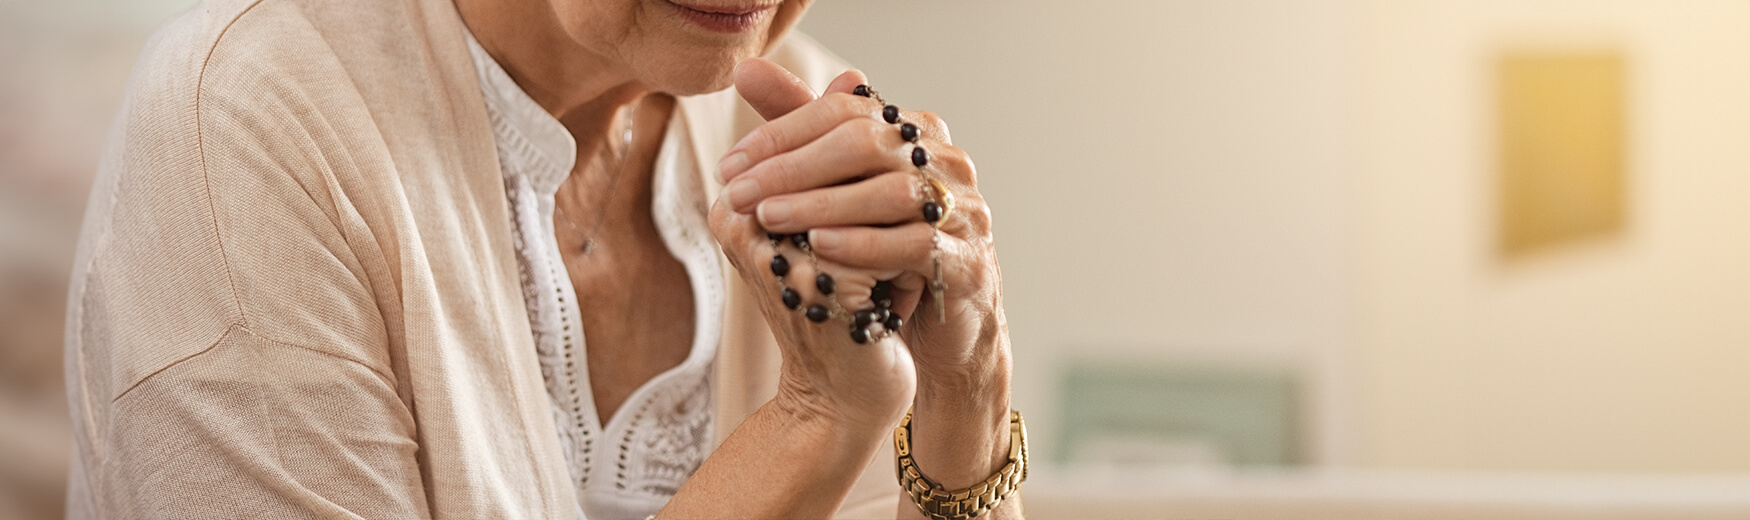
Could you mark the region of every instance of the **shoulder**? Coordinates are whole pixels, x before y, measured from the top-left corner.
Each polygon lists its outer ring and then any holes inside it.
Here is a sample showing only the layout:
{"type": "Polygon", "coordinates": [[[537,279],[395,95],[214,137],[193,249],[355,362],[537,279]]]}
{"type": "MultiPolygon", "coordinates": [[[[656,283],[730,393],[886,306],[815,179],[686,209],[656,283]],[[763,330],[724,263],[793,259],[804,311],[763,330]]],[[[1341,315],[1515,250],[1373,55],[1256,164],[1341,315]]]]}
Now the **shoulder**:
{"type": "Polygon", "coordinates": [[[153,37],[140,56],[125,94],[124,138],[142,137],[127,132],[165,127],[170,123],[194,124],[202,109],[215,104],[225,113],[260,112],[276,107],[275,100],[300,100],[331,105],[347,97],[333,95],[356,90],[356,82],[340,51],[356,50],[341,40],[380,40],[389,38],[368,33],[396,31],[413,23],[399,2],[368,1],[328,6],[317,0],[207,0],[167,23],[153,37]],[[376,25],[376,31],[360,29],[376,25]]]}
{"type": "MultiPolygon", "coordinates": [[[[367,141],[370,120],[343,67],[300,0],[210,0],[179,16],[157,32],[144,50],[130,80],[115,133],[101,161],[86,212],[69,304],[67,344],[108,368],[99,392],[109,399],[164,368],[211,348],[226,331],[267,307],[246,304],[302,290],[275,270],[307,256],[321,260],[299,265],[324,266],[351,259],[344,254],[345,240],[335,228],[334,197],[321,197],[322,179],[339,167],[371,159],[349,145],[367,141]]],[[[364,302],[345,270],[308,268],[297,273],[305,281],[333,281],[331,293],[364,302]]]]}
{"type": "Polygon", "coordinates": [[[269,142],[278,140],[261,134],[286,131],[296,126],[282,123],[251,128],[211,128],[218,121],[265,119],[288,99],[315,99],[323,97],[308,95],[322,83],[345,84],[347,80],[333,65],[335,59],[292,0],[208,0],[162,26],[143,49],[124,93],[122,109],[109,150],[116,160],[104,163],[100,176],[113,175],[129,184],[151,183],[155,180],[173,180],[200,173],[206,155],[244,141],[269,142]]]}
{"type": "MultiPolygon", "coordinates": [[[[127,101],[136,106],[157,101],[182,101],[191,104],[212,71],[230,68],[239,63],[235,58],[239,51],[258,53],[259,57],[271,60],[277,56],[259,54],[273,44],[295,51],[299,40],[280,34],[302,24],[297,9],[286,9],[287,0],[209,0],[194,7],[168,22],[156,32],[143,49],[126,92],[127,101]]],[[[286,52],[273,54],[296,58],[307,54],[286,52]]]]}

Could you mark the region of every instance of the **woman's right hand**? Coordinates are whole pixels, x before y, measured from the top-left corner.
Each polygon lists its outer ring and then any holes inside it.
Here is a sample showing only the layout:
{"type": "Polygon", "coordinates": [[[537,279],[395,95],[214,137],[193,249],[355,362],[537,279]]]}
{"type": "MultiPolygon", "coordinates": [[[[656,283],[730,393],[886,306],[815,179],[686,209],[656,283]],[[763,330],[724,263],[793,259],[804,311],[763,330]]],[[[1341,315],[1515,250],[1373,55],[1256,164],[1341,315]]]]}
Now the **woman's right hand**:
{"type": "MultiPolygon", "coordinates": [[[[773,404],[805,421],[823,420],[851,431],[887,431],[897,424],[914,397],[916,374],[911,356],[897,334],[863,345],[851,341],[848,324],[835,318],[818,324],[806,318],[803,311],[813,304],[828,305],[828,297],[815,288],[816,271],[807,253],[789,239],[773,241],[752,214],[736,213],[724,196],[714,203],[709,216],[714,236],[743,280],[758,294],[759,306],[776,338],[782,357],[779,385],[773,404]],[[782,255],[789,266],[785,281],[802,299],[793,310],[783,303],[780,284],[772,267],[773,257],[782,255]]],[[[736,86],[743,96],[769,121],[817,99],[798,78],[769,61],[749,60],[736,70],[736,86]]],[[[866,294],[875,280],[891,279],[899,273],[879,273],[833,264],[822,258],[820,268],[831,273],[838,286],[834,293],[860,292],[866,294]]],[[[834,81],[827,92],[847,92],[865,81],[860,71],[848,71],[834,81]]]]}

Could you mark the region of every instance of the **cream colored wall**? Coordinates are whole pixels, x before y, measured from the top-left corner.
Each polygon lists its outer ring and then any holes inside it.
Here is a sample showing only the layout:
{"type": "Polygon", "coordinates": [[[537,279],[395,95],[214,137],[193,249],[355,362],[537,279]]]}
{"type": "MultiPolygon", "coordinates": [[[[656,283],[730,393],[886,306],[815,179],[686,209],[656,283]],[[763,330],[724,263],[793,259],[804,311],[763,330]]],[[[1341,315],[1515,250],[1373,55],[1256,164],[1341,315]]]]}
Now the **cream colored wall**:
{"type": "Polygon", "coordinates": [[[1352,141],[1350,9],[1339,0],[1127,1],[1077,2],[1026,0],[828,2],[818,2],[801,28],[865,70],[889,100],[904,107],[937,110],[951,123],[956,143],[972,153],[995,215],[1016,364],[1016,397],[1038,446],[1051,446],[1056,438],[1055,391],[1060,367],[1070,359],[1138,360],[1232,358],[1304,365],[1309,378],[1310,456],[1320,461],[1345,458],[1345,408],[1341,354],[1354,340],[1353,230],[1348,217],[1352,141]]]}
{"type": "Polygon", "coordinates": [[[940,110],[953,124],[959,143],[974,153],[997,215],[1016,353],[1018,405],[1029,411],[1041,442],[1051,442],[1055,372],[1066,359],[1226,357],[1302,360],[1312,376],[1313,451],[1318,461],[1386,468],[1636,472],[1750,470],[1750,334],[1750,94],[1750,5],[1740,1],[1440,0],[998,2],[820,2],[803,27],[864,69],[899,104],[940,110]],[[1507,264],[1493,257],[1489,74],[1493,52],[1510,45],[1540,48],[1621,47],[1629,69],[1629,222],[1625,234],[1507,264]]]}
{"type": "Polygon", "coordinates": [[[1750,254],[1750,3],[1725,0],[1643,1],[1557,0],[1368,0],[1363,11],[1362,168],[1360,274],[1364,317],[1360,352],[1361,462],[1371,466],[1508,470],[1703,471],[1750,470],[1750,254]],[[1490,66],[1496,50],[1507,48],[1620,48],[1627,58],[1629,126],[1628,224],[1624,234],[1507,264],[1493,256],[1490,66]]]}

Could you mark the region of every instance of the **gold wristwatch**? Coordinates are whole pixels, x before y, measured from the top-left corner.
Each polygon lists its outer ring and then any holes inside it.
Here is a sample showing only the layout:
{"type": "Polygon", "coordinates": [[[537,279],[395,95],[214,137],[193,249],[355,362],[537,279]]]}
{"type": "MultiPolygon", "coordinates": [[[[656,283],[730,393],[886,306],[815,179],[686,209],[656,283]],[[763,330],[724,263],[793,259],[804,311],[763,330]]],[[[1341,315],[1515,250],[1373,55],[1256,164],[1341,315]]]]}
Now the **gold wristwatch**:
{"type": "Polygon", "coordinates": [[[911,455],[909,438],[912,414],[909,410],[901,423],[895,430],[896,470],[901,487],[926,516],[934,520],[967,520],[975,518],[994,508],[1017,491],[1027,477],[1028,455],[1024,423],[1020,412],[1010,411],[1010,433],[1009,462],[996,473],[981,483],[960,491],[948,491],[921,473],[911,455]]]}

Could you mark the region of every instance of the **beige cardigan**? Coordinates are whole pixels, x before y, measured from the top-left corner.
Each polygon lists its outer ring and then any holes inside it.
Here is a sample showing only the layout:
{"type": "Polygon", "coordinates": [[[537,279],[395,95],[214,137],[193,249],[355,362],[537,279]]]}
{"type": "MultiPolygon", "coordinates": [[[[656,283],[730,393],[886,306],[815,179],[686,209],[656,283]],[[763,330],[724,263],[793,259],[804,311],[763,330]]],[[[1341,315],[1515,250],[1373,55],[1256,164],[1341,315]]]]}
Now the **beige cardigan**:
{"type": "MultiPolygon", "coordinates": [[[[129,87],[125,107],[93,189],[71,285],[65,366],[78,443],[67,500],[73,518],[576,518],[578,507],[558,445],[525,311],[511,239],[511,222],[489,123],[458,16],[449,0],[210,0],[172,22],[149,43],[129,87]]],[[[773,341],[746,288],[733,284],[716,372],[719,439],[773,394],[778,360],[773,341]]],[[[682,99],[671,123],[713,198],[718,185],[706,167],[760,119],[731,91],[682,99]]],[[[888,463],[871,464],[842,514],[891,518],[898,494],[888,463]]],[[[844,67],[807,38],[794,35],[771,54],[819,89],[844,67]]]]}

